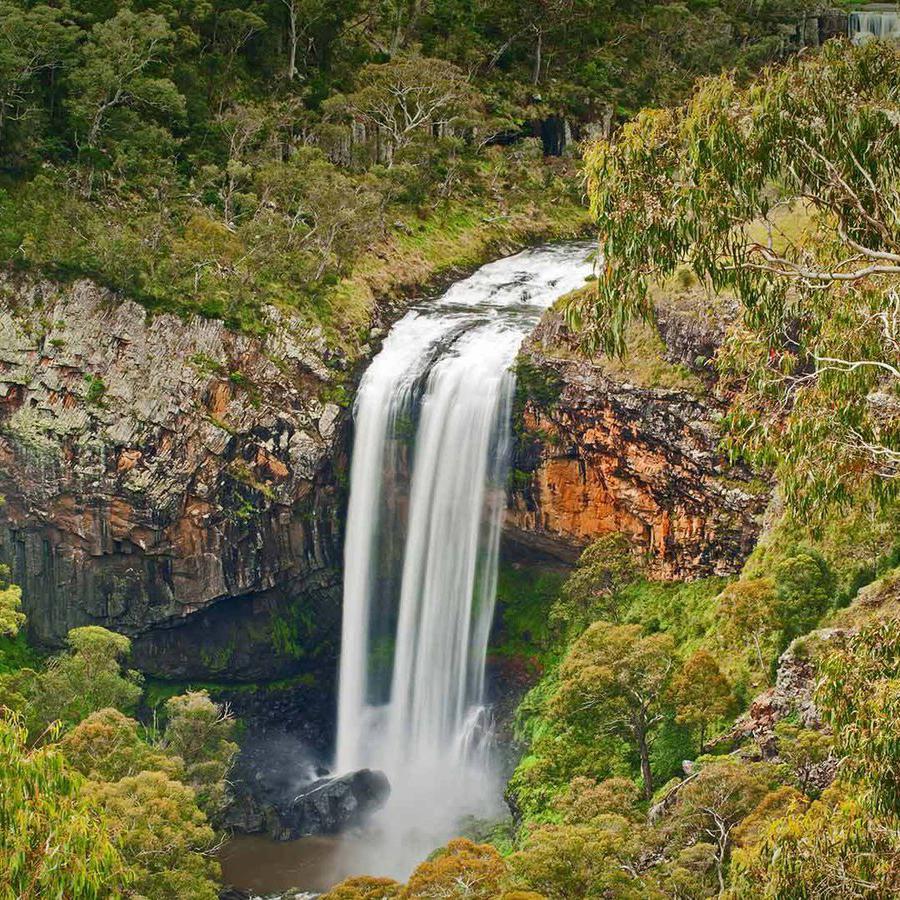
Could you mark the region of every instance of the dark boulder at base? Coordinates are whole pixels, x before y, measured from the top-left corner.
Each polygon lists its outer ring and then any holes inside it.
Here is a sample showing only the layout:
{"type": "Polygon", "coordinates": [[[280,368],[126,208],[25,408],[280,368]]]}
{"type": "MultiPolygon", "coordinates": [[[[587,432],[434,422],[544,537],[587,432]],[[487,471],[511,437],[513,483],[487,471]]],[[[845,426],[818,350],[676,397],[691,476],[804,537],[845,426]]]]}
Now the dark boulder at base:
{"type": "Polygon", "coordinates": [[[383,772],[363,769],[337,777],[318,779],[298,794],[287,809],[278,810],[278,823],[271,817],[268,823],[270,835],[277,840],[290,840],[306,835],[335,833],[361,824],[370,815],[385,805],[390,793],[390,783],[383,772]]]}
{"type": "MultiPolygon", "coordinates": [[[[239,833],[279,832],[281,814],[290,807],[295,799],[329,771],[320,764],[325,754],[316,737],[317,722],[308,722],[304,728],[293,731],[262,727],[251,728],[241,738],[241,750],[230,775],[231,801],[220,824],[239,833]]],[[[248,708],[237,706],[239,713],[251,712],[245,721],[259,722],[252,705],[248,708]]],[[[273,698],[263,695],[261,706],[273,698]]],[[[245,693],[237,692],[236,697],[245,698],[245,693]]]]}

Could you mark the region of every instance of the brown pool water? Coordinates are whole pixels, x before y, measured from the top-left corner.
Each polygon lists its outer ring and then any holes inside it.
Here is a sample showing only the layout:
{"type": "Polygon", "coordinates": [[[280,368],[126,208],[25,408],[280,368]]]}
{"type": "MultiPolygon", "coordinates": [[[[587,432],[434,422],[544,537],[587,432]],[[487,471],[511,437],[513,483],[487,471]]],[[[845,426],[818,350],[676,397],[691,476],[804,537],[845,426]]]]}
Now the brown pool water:
{"type": "Polygon", "coordinates": [[[360,837],[345,834],[338,836],[312,836],[286,842],[278,842],[260,835],[236,835],[225,844],[219,854],[224,882],[236,888],[265,894],[294,888],[312,892],[326,891],[350,875],[368,874],[366,866],[377,862],[368,858],[372,851],[371,843],[360,837]]]}

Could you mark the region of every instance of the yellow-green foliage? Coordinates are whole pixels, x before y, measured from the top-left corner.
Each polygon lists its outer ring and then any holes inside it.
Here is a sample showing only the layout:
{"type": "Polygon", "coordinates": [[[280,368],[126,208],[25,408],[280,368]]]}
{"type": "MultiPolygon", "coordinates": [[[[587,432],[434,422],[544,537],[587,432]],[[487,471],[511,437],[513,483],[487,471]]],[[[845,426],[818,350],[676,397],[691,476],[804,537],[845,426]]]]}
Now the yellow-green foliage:
{"type": "Polygon", "coordinates": [[[773,821],[780,818],[802,814],[809,805],[809,800],[802,792],[790,786],[781,786],[767,793],[752,812],[742,820],[739,826],[734,830],[732,838],[735,847],[751,847],[759,843],[766,833],[773,821]]]}
{"type": "Polygon", "coordinates": [[[629,900],[661,896],[657,893],[648,893],[646,886],[628,874],[647,845],[648,829],[620,816],[607,814],[597,817],[587,824],[573,825],[542,825],[528,833],[521,849],[508,858],[509,871],[508,882],[511,887],[532,889],[550,900],[613,897],[629,900]]]}
{"type": "Polygon", "coordinates": [[[609,778],[598,782],[594,779],[580,776],[573,779],[564,793],[559,797],[554,805],[566,824],[587,824],[601,816],[611,814],[631,818],[636,817],[639,794],[638,787],[632,779],[620,777],[609,778]]]}
{"type": "Polygon", "coordinates": [[[773,767],[765,763],[749,763],[745,760],[725,759],[706,762],[695,778],[685,782],[678,792],[671,815],[673,827],[689,834],[701,834],[708,837],[714,848],[714,862],[720,891],[724,890],[726,869],[732,847],[734,829],[757,808],[777,782],[773,767]]]}
{"type": "Polygon", "coordinates": [[[115,708],[106,708],[91,714],[72,729],[64,734],[59,744],[69,766],[94,781],[116,781],[148,770],[161,771],[178,779],[182,776],[184,765],[180,758],[170,756],[153,748],[140,736],[138,723],[115,708]]]}
{"type": "Polygon", "coordinates": [[[857,589],[896,564],[900,553],[897,524],[900,513],[900,503],[891,503],[881,507],[866,491],[859,491],[849,507],[828,517],[821,523],[815,525],[796,520],[786,510],[761,537],[744,567],[744,576],[770,574],[791,546],[811,548],[821,554],[837,579],[837,589],[843,603],[851,598],[857,589]]]}
{"type": "MultiPolygon", "coordinates": [[[[605,353],[601,349],[589,356],[592,364],[617,381],[627,381],[644,388],[678,390],[701,396],[705,394],[707,389],[702,379],[684,365],[671,362],[665,358],[666,347],[656,327],[634,322],[627,327],[625,352],[620,355],[605,353]]],[[[566,332],[567,341],[543,345],[542,350],[557,358],[581,358],[585,355],[577,345],[572,332],[566,332]]],[[[560,298],[554,308],[563,313],[570,307],[575,307],[584,302],[586,297],[596,290],[596,285],[592,283],[560,298]]]]}
{"type": "Polygon", "coordinates": [[[474,900],[494,900],[500,893],[501,882],[505,873],[505,865],[496,849],[490,845],[476,844],[462,837],[450,842],[427,861],[420,864],[410,877],[400,897],[404,900],[437,900],[460,895],[462,885],[467,885],[463,896],[474,900]]]}
{"type": "Polygon", "coordinates": [[[673,680],[671,687],[673,700],[677,710],[676,721],[698,731],[698,749],[701,754],[705,746],[705,739],[711,726],[722,719],[734,704],[734,697],[730,683],[722,672],[713,656],[707,650],[701,649],[696,651],[689,657],[673,680]]]}
{"type": "Polygon", "coordinates": [[[863,789],[862,800],[876,813],[900,817],[900,617],[881,622],[875,622],[849,638],[846,646],[828,656],[821,666],[824,676],[817,697],[834,731],[836,747],[845,758],[843,774],[863,789]]]}
{"type": "Polygon", "coordinates": [[[801,807],[794,808],[790,814],[772,821],[760,842],[749,848],[737,850],[734,855],[730,893],[737,900],[814,900],[824,896],[838,900],[879,899],[895,896],[900,892],[900,871],[895,863],[900,849],[897,822],[872,817],[847,785],[836,783],[804,811],[801,807]]]}
{"type": "Polygon", "coordinates": [[[262,148],[247,154],[252,177],[247,185],[249,202],[231,224],[222,219],[216,210],[175,199],[157,216],[145,216],[145,200],[136,194],[106,196],[104,205],[88,201],[68,182],[65,171],[50,168],[12,195],[0,194],[0,252],[15,253],[19,266],[69,276],[91,276],[127,294],[153,311],[221,318],[231,327],[262,334],[269,328],[266,306],[278,307],[307,324],[321,326],[329,342],[354,355],[364,343],[377,299],[400,296],[449,271],[476,265],[495,255],[536,240],[578,235],[588,226],[586,212],[579,204],[571,176],[546,179],[542,162],[509,166],[497,185],[504,184],[502,200],[486,190],[489,176],[477,168],[466,175],[466,189],[438,199],[423,213],[394,197],[396,173],[359,174],[330,164],[319,151],[307,147],[293,154],[289,162],[275,163],[262,148]],[[141,233],[153,229],[153,241],[141,241],[141,233]],[[318,244],[322,235],[329,235],[327,245],[318,244]]]}
{"type": "Polygon", "coordinates": [[[220,811],[227,773],[237,748],[230,740],[235,722],[202,691],[168,700],[169,726],[162,737],[147,732],[121,711],[133,708],[141,692],[139,680],[121,667],[131,643],[123,636],[92,626],[72,630],[68,636],[69,650],[38,670],[23,669],[0,674],[0,841],[0,899],[33,900],[46,897],[72,898],[141,897],[151,900],[218,897],[219,866],[210,853],[218,842],[203,810],[220,811]]]}
{"type": "Polygon", "coordinates": [[[834,741],[832,735],[821,729],[805,728],[783,720],[775,727],[778,755],[791,771],[799,789],[805,793],[812,794],[810,781],[818,766],[834,755],[834,741]]]}
{"type": "Polygon", "coordinates": [[[634,581],[642,570],[644,561],[636,551],[630,538],[621,533],[612,533],[599,538],[583,551],[574,569],[563,586],[559,598],[550,610],[550,623],[560,635],[576,636],[598,619],[620,623],[624,614],[625,601],[622,590],[634,581]]]}
{"type": "Polygon", "coordinates": [[[900,617],[900,566],[891,570],[881,578],[861,589],[851,605],[836,612],[827,624],[842,628],[857,628],[875,621],[882,621],[900,617]]]}
{"type": "MultiPolygon", "coordinates": [[[[622,535],[610,535],[588,548],[561,591],[551,613],[554,641],[543,654],[548,667],[541,681],[532,689],[519,707],[517,722],[519,737],[530,746],[513,776],[509,790],[525,820],[546,821],[556,819],[555,798],[565,793],[574,777],[602,778],[637,775],[632,740],[614,715],[608,720],[586,713],[583,722],[561,717],[553,706],[560,689],[559,660],[574,648],[576,638],[597,616],[614,616],[628,623],[626,630],[630,636],[641,634],[676,647],[669,676],[676,679],[684,662],[707,643],[709,651],[721,656],[715,644],[717,596],[727,581],[719,578],[702,579],[688,584],[651,582],[639,576],[643,561],[631,552],[628,542],[622,535]]],[[[686,690],[678,700],[675,692],[668,690],[655,700],[664,715],[650,727],[649,753],[651,769],[665,781],[679,768],[682,759],[698,752],[698,740],[723,722],[722,707],[732,688],[725,673],[708,673],[713,688],[703,699],[703,714],[708,718],[701,728],[699,701],[695,702],[691,713],[686,690]],[[679,723],[679,699],[684,709],[679,723]]]]}
{"type": "Polygon", "coordinates": [[[134,879],[110,835],[110,822],[102,805],[83,790],[83,778],[68,768],[63,751],[53,742],[29,747],[26,729],[15,716],[6,711],[0,718],[0,896],[6,900],[41,900],[53,897],[78,897],[86,900],[122,896],[134,879]]]}
{"type": "Polygon", "coordinates": [[[849,507],[863,485],[884,502],[897,495],[900,420],[870,398],[897,392],[896,335],[882,324],[896,315],[900,143],[896,140],[898,49],[892,42],[874,41],[862,47],[829,41],[819,53],[770,69],[748,86],[729,75],[705,81],[684,107],[643,111],[611,140],[596,141],[586,152],[589,196],[597,219],[605,265],[595,291],[567,308],[569,319],[589,350],[624,351],[631,321],[653,322],[655,310],[652,286],[689,266],[701,281],[738,299],[739,317],[716,362],[736,391],[727,420],[725,445],[730,454],[774,465],[793,513],[823,521],[834,503],[849,507]],[[810,213],[811,225],[785,229],[780,209],[801,207],[810,213]],[[765,239],[760,241],[760,220],[765,220],[765,239]]]}
{"type": "MultiPolygon", "coordinates": [[[[510,782],[509,793],[522,817],[519,851],[509,860],[518,885],[561,897],[586,897],[607,878],[624,879],[609,890],[611,896],[709,896],[810,898],[821,896],[881,898],[896,892],[897,819],[900,747],[898,739],[897,605],[900,601],[895,568],[857,592],[859,586],[895,563],[893,513],[860,500],[861,511],[814,531],[778,518],[736,581],[712,579],[687,585],[650,583],[639,577],[623,586],[600,580],[602,607],[631,625],[596,622],[578,636],[562,637],[553,654],[565,661],[549,670],[520,706],[520,734],[530,747],[510,782]],[[773,766],[750,762],[760,752],[753,741],[746,741],[737,760],[701,756],[689,780],[679,773],[681,759],[698,756],[706,729],[715,734],[770,676],[775,658],[793,638],[792,653],[815,667],[821,686],[815,700],[830,729],[805,728],[789,718],[776,724],[773,744],[781,764],[773,766]],[[646,656],[637,648],[660,638],[670,641],[668,686],[654,708],[661,719],[649,729],[651,771],[667,782],[651,802],[666,800],[660,823],[640,835],[642,852],[662,858],[632,882],[621,876],[632,864],[608,828],[597,833],[596,822],[606,816],[643,821],[646,807],[634,801],[639,766],[628,733],[612,734],[629,719],[628,706],[616,696],[630,684],[627,672],[646,656]],[[862,627],[861,633],[845,640],[794,637],[822,625],[862,627]],[[838,783],[819,797],[822,781],[839,758],[838,783]],[[678,744],[678,723],[693,732],[693,740],[678,744]]],[[[571,607],[597,605],[593,581],[578,569],[562,594],[571,607]]],[[[653,710],[653,677],[641,677],[632,692],[653,710]]]]}
{"type": "Polygon", "coordinates": [[[734,681],[764,682],[777,655],[793,640],[819,625],[840,625],[861,624],[872,618],[888,618],[896,605],[894,582],[890,570],[897,563],[896,502],[882,506],[874,502],[869,493],[862,490],[847,513],[836,514],[817,527],[796,522],[788,513],[780,515],[763,535],[742,570],[741,577],[721,594],[715,623],[710,627],[719,637],[718,646],[727,648],[724,669],[734,681]],[[732,653],[742,646],[745,650],[743,662],[732,653]],[[881,575],[885,576],[879,584],[869,584],[881,575]]]}
{"type": "Polygon", "coordinates": [[[111,706],[127,712],[135,708],[141,695],[140,678],[135,672],[122,671],[121,660],[130,650],[130,639],[98,626],[87,626],[71,630],[67,637],[70,651],[52,659],[44,670],[37,673],[25,688],[29,701],[25,712],[30,727],[36,731],[57,720],[67,725],[74,725],[93,712],[111,706]]]}
{"type": "Polygon", "coordinates": [[[333,887],[322,896],[322,900],[395,900],[402,895],[403,885],[395,880],[388,878],[369,876],[354,876],[343,881],[333,887]]]}
{"type": "Polygon", "coordinates": [[[25,616],[21,611],[21,588],[9,581],[9,566],[0,565],[0,637],[15,637],[25,620],[25,616]]]}
{"type": "Polygon", "coordinates": [[[588,731],[618,735],[630,745],[639,756],[645,797],[649,799],[653,793],[653,775],[650,764],[649,747],[652,734],[664,717],[669,687],[675,666],[675,644],[671,637],[661,634],[643,636],[639,625],[617,625],[600,621],[594,623],[575,642],[560,667],[559,687],[550,704],[551,711],[573,726],[588,731]]]}
{"type": "Polygon", "coordinates": [[[184,766],[182,780],[196,791],[198,806],[211,817],[220,812],[226,801],[226,777],[239,748],[233,741],[236,723],[228,710],[214,703],[206,691],[202,690],[171,698],[166,702],[167,722],[163,742],[164,749],[182,761],[184,766]]]}
{"type": "Polygon", "coordinates": [[[101,808],[108,837],[129,865],[133,875],[134,891],[148,900],[169,900],[182,897],[198,900],[218,900],[220,867],[210,853],[216,843],[216,835],[196,803],[194,790],[160,771],[145,771],[114,782],[86,782],[85,795],[93,806],[101,808]]]}
{"type": "MultiPolygon", "coordinates": [[[[895,863],[900,853],[900,726],[900,619],[874,623],[848,639],[847,645],[832,652],[819,666],[823,678],[816,698],[834,733],[834,742],[843,762],[836,781],[804,811],[801,806],[772,821],[757,843],[735,855],[733,894],[737,897],[796,898],[800,900],[822,896],[845,898],[894,896],[900,889],[900,870],[895,863]]],[[[787,752],[809,756],[810,742],[789,733],[785,736],[799,744],[787,752]]],[[[821,749],[812,743],[813,756],[821,755],[821,749]]]]}
{"type": "Polygon", "coordinates": [[[745,646],[754,657],[760,675],[767,677],[768,666],[774,653],[778,634],[778,621],[776,611],[776,591],[774,578],[766,577],[742,579],[729,585],[719,597],[719,617],[722,637],[732,645],[745,646]]]}

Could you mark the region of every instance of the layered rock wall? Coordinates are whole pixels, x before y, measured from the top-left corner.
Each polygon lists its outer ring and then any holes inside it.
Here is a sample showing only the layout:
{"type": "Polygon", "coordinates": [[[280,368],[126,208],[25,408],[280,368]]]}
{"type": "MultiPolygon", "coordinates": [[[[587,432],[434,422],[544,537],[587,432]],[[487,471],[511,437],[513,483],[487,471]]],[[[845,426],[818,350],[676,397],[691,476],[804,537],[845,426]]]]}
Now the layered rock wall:
{"type": "Polygon", "coordinates": [[[148,319],[145,309],[85,281],[68,286],[5,277],[0,283],[0,487],[6,501],[0,511],[0,557],[10,563],[23,591],[31,633],[44,643],[60,644],[69,628],[86,624],[104,624],[135,637],[135,662],[148,671],[178,677],[219,676],[240,679],[289,674],[309,665],[313,647],[333,649],[339,610],[338,476],[344,409],[328,399],[340,380],[322,334],[272,310],[265,339],[233,334],[214,320],[183,321],[167,314],[148,319]]]}
{"type": "Polygon", "coordinates": [[[717,397],[706,367],[722,329],[702,329],[673,314],[666,321],[666,344],[660,352],[686,368],[688,360],[695,362],[703,377],[684,374],[692,387],[649,387],[600,362],[594,363],[573,351],[552,313],[524,349],[520,362],[515,467],[505,535],[509,546],[570,558],[589,542],[609,532],[625,532],[649,553],[653,572],[660,577],[688,578],[737,572],[755,543],[770,493],[768,482],[741,465],[731,465],[718,450],[724,401],[717,397]]]}
{"type": "MultiPolygon", "coordinates": [[[[41,643],[59,646],[72,626],[101,623],[134,638],[133,664],[166,678],[254,681],[314,672],[323,687],[333,680],[340,623],[340,553],[349,434],[348,395],[352,373],[318,330],[270,308],[264,336],[235,335],[217,321],[146,315],[146,309],[84,280],[67,286],[10,275],[0,277],[0,518],[0,555],[23,588],[30,630],[41,643]]],[[[755,540],[769,485],[743,468],[729,466],[716,450],[722,402],[710,391],[641,385],[570,352],[559,354],[559,323],[550,316],[523,353],[540,389],[520,378],[515,468],[506,535],[508,547],[571,561],[591,539],[610,531],[627,531],[651,553],[658,575],[685,577],[736,570],[755,540]]],[[[660,318],[669,363],[698,369],[703,379],[723,326],[697,326],[698,316],[674,314],[660,318]]]]}

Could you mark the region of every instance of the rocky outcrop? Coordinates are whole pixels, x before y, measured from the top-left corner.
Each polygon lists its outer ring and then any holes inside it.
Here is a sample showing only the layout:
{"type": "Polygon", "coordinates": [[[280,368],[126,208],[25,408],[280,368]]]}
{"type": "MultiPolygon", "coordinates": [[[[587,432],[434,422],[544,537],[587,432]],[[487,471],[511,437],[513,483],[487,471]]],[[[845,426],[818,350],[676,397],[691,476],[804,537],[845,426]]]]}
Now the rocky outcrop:
{"type": "MultiPolygon", "coordinates": [[[[560,340],[561,324],[551,314],[520,356],[516,419],[517,439],[506,538],[511,545],[570,558],[589,542],[608,532],[626,532],[650,555],[652,569],[657,576],[686,578],[737,572],[755,543],[771,490],[768,481],[740,465],[731,465],[718,449],[720,421],[726,406],[703,381],[686,371],[684,380],[697,386],[647,386],[616,368],[585,359],[560,340]]],[[[697,329],[693,335],[674,314],[664,329],[673,339],[660,366],[689,357],[703,371],[716,346],[717,331],[697,329]]]]}
{"type": "Polygon", "coordinates": [[[343,361],[329,350],[322,333],[270,308],[264,337],[239,336],[212,319],[184,321],[167,314],[148,319],[145,309],[84,280],[68,286],[4,276],[0,283],[0,462],[0,558],[10,563],[22,587],[31,634],[46,644],[60,644],[70,627],[101,623],[134,637],[133,663],[148,672],[173,677],[212,677],[242,680],[281,676],[332,664],[339,611],[339,489],[344,409],[329,398],[340,396],[343,361]]]}
{"type": "MultiPolygon", "coordinates": [[[[259,781],[236,783],[235,797],[226,814],[223,826],[239,833],[266,833],[275,840],[286,841],[309,835],[332,834],[364,824],[369,817],[383,807],[390,794],[390,784],[383,772],[364,769],[337,776],[315,778],[302,784],[294,784],[295,779],[302,778],[302,765],[298,768],[297,759],[279,761],[278,757],[266,756],[274,766],[275,778],[269,768],[255,774],[259,781]]],[[[248,773],[248,763],[238,767],[238,780],[241,772],[248,773]]]]}
{"type": "Polygon", "coordinates": [[[303,790],[292,802],[289,808],[281,814],[281,832],[272,836],[282,840],[289,840],[305,835],[334,833],[362,824],[368,816],[384,806],[390,794],[390,784],[383,772],[364,769],[338,777],[322,778],[303,790]]]}
{"type": "MultiPolygon", "coordinates": [[[[148,316],[144,308],[84,280],[67,286],[8,274],[0,277],[0,459],[0,561],[9,562],[22,585],[31,633],[44,644],[59,645],[72,626],[105,624],[134,638],[133,664],[151,674],[183,680],[255,681],[334,671],[340,612],[341,505],[347,460],[349,362],[330,347],[321,330],[270,307],[261,335],[236,334],[214,320],[148,316]]],[[[729,468],[715,451],[717,405],[679,390],[640,387],[575,358],[556,358],[538,339],[526,350],[533,368],[554,385],[553,396],[526,396],[519,408],[516,474],[506,544],[529,547],[529,554],[573,559],[585,543],[608,530],[628,531],[654,552],[660,573],[687,575],[734,569],[755,538],[754,516],[764,504],[766,486],[739,468],[729,468]]],[[[672,358],[701,367],[721,333],[690,332],[691,316],[673,316],[662,323],[672,358]]]]}
{"type": "MultiPolygon", "coordinates": [[[[829,617],[829,624],[793,641],[778,659],[775,683],[756,696],[745,713],[738,718],[730,729],[713,740],[706,749],[716,753],[728,751],[744,756],[791,764],[791,760],[782,758],[778,725],[787,722],[806,730],[830,733],[827,717],[822,715],[816,703],[816,692],[822,677],[822,661],[835,651],[845,648],[849,640],[864,627],[895,619],[900,615],[900,569],[895,568],[860,590],[852,603],[829,617]]],[[[832,750],[827,756],[807,764],[795,774],[807,785],[820,792],[834,780],[841,761],[832,750]]]]}
{"type": "MultiPolygon", "coordinates": [[[[775,684],[754,698],[749,707],[727,734],[717,739],[716,745],[730,745],[752,739],[765,757],[774,757],[777,751],[776,724],[789,717],[804,728],[821,729],[823,725],[814,701],[814,693],[818,676],[814,659],[808,649],[810,637],[793,642],[779,658],[775,684]]],[[[824,645],[839,643],[846,637],[846,632],[838,629],[822,629],[809,636],[824,645]]]]}
{"type": "Polygon", "coordinates": [[[758,745],[763,755],[771,757],[777,754],[776,725],[787,718],[805,728],[819,730],[825,727],[815,702],[815,692],[820,675],[818,665],[821,659],[842,646],[864,626],[900,617],[900,569],[895,568],[876,581],[863,587],[851,604],[833,615],[828,627],[819,628],[793,641],[778,659],[775,684],[756,696],[748,709],[735,723],[732,728],[715,741],[715,746],[730,746],[751,739],[758,745]]]}
{"type": "Polygon", "coordinates": [[[726,335],[728,325],[738,316],[739,304],[735,299],[721,296],[712,301],[704,291],[687,289],[683,292],[655,305],[656,323],[662,342],[662,352],[665,359],[671,363],[684,366],[704,378],[708,384],[714,381],[713,360],[726,335]]]}

